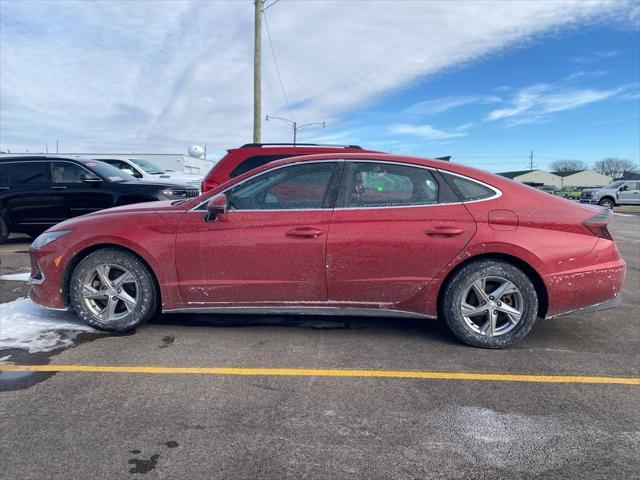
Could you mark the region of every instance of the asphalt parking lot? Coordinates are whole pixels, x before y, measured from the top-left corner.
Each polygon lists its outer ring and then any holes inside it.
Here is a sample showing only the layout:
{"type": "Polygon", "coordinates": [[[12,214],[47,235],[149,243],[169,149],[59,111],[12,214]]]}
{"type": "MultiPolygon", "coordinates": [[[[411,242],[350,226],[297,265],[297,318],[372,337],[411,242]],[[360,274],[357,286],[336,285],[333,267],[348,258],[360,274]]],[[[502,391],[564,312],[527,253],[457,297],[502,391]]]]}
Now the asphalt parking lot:
{"type": "MultiPolygon", "coordinates": [[[[610,226],[628,266],[623,305],[616,310],[539,322],[523,342],[508,350],[492,351],[462,346],[440,323],[397,319],[164,315],[130,335],[82,333],[72,347],[34,355],[18,350],[0,350],[6,371],[0,371],[0,478],[190,478],[197,479],[318,478],[327,479],[520,478],[640,478],[640,384],[610,384],[596,377],[640,377],[640,215],[614,216],[610,226]],[[58,372],[16,372],[13,364],[43,365],[58,372]],[[426,372],[423,378],[402,378],[397,372],[426,372]],[[557,381],[563,375],[574,376],[571,382],[557,381]],[[366,376],[374,369],[380,376],[366,376]]],[[[16,237],[0,248],[2,275],[27,271],[27,241],[16,237]]],[[[26,294],[26,284],[0,280],[0,304],[26,294]]]]}

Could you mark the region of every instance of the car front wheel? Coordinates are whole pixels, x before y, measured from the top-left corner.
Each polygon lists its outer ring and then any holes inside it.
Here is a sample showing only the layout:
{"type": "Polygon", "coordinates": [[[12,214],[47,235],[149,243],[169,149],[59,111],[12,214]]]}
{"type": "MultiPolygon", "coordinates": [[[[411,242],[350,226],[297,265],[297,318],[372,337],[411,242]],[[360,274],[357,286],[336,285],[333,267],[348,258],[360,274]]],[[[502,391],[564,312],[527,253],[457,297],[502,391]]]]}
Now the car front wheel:
{"type": "Polygon", "coordinates": [[[81,260],[73,272],[70,283],[71,304],[76,313],[87,323],[99,329],[120,332],[132,330],[143,324],[155,313],[158,296],[153,278],[147,266],[133,254],[122,250],[108,248],[96,251],[81,260]]]}
{"type": "Polygon", "coordinates": [[[473,346],[488,348],[504,348],[513,345],[521,340],[529,333],[537,317],[538,301],[536,290],[527,275],[512,264],[496,260],[480,260],[462,267],[447,284],[441,298],[440,311],[452,332],[463,342],[473,346]]]}
{"type": "Polygon", "coordinates": [[[612,210],[615,205],[612,199],[608,198],[605,198],[599,201],[599,205],[607,209],[612,210]]]}

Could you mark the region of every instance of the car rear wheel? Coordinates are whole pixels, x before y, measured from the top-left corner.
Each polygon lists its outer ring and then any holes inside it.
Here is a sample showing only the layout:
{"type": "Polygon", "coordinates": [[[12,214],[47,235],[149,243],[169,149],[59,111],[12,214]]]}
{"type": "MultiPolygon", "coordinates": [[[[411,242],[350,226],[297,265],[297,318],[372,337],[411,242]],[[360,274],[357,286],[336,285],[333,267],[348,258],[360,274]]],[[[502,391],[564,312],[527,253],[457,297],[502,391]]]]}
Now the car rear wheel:
{"type": "Polygon", "coordinates": [[[494,260],[480,260],[469,264],[460,269],[447,284],[441,298],[440,310],[448,326],[459,339],[469,345],[486,348],[503,348],[511,346],[523,339],[531,329],[537,317],[538,299],[535,288],[526,274],[510,263],[494,260]]]}
{"type": "Polygon", "coordinates": [[[607,209],[611,210],[615,206],[614,201],[610,198],[605,198],[599,201],[599,205],[607,209]]]}
{"type": "Polygon", "coordinates": [[[85,322],[99,329],[120,332],[132,330],[143,324],[155,313],[158,296],[153,278],[147,266],[134,255],[122,250],[109,248],[99,250],[90,254],[79,263],[72,274],[70,286],[71,303],[74,310],[85,322]]]}

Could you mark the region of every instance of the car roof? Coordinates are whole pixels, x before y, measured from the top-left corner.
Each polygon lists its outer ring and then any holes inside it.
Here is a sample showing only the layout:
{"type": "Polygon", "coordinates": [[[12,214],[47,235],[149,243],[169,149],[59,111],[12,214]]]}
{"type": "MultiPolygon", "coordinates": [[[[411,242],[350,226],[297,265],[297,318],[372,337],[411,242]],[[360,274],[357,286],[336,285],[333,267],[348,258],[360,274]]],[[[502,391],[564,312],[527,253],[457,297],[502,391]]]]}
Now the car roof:
{"type": "Polygon", "coordinates": [[[230,180],[235,181],[251,177],[264,171],[284,165],[307,162],[326,160],[372,160],[389,163],[410,164],[438,169],[438,170],[466,176],[489,183],[491,185],[503,184],[507,179],[477,168],[451,162],[446,160],[416,157],[382,153],[375,153],[363,151],[355,153],[350,152],[301,155],[278,160],[263,165],[230,180]]]}

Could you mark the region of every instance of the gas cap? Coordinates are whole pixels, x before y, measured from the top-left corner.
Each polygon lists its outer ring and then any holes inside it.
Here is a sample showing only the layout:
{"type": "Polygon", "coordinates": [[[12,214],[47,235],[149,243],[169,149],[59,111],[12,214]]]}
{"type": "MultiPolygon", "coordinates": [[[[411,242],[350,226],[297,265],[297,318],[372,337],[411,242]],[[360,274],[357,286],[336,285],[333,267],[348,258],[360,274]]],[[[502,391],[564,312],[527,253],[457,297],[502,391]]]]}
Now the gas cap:
{"type": "Polygon", "coordinates": [[[514,211],[506,209],[495,209],[488,212],[488,224],[492,229],[500,231],[512,231],[518,228],[519,221],[518,217],[514,211]]]}

